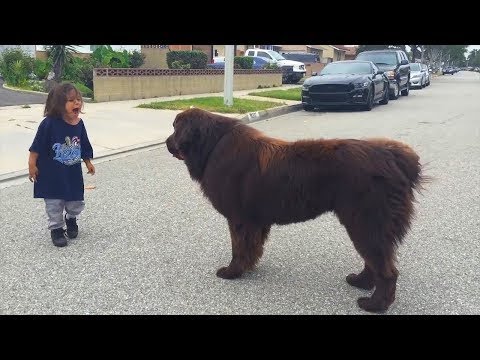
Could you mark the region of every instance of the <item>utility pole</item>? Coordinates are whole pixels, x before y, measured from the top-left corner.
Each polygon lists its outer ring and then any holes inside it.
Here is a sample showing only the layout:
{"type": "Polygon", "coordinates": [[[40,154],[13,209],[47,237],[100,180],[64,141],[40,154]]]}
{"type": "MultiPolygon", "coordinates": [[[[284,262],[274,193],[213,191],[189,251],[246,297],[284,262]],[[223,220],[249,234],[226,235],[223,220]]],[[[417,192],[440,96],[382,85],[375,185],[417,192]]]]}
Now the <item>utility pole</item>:
{"type": "Polygon", "coordinates": [[[224,80],[224,104],[227,106],[233,106],[233,90],[234,56],[234,45],[225,45],[225,57],[224,80]]]}

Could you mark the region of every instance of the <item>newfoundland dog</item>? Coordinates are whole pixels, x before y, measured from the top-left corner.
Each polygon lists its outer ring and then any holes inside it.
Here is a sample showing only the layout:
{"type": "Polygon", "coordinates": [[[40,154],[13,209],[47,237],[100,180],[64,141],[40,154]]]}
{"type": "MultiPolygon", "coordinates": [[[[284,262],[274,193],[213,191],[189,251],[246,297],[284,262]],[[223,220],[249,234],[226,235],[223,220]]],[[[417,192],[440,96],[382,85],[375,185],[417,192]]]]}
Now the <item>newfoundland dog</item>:
{"type": "Polygon", "coordinates": [[[219,268],[216,275],[227,280],[239,277],[247,270],[253,268],[263,253],[263,248],[272,224],[288,224],[313,219],[326,212],[333,211],[344,226],[355,248],[364,260],[364,268],[360,273],[347,275],[346,280],[350,285],[367,290],[375,289],[371,297],[360,297],[357,304],[364,310],[373,312],[384,311],[394,302],[398,272],[395,266],[395,251],[409,229],[414,211],[414,190],[419,190],[423,181],[419,157],[409,146],[393,140],[385,139],[358,140],[354,139],[330,139],[302,140],[291,142],[270,137],[236,119],[211,113],[197,108],[192,108],[177,115],[173,123],[174,131],[166,141],[168,150],[177,158],[184,161],[192,179],[199,183],[204,194],[216,209],[227,219],[231,238],[232,256],[229,266],[219,268]]]}

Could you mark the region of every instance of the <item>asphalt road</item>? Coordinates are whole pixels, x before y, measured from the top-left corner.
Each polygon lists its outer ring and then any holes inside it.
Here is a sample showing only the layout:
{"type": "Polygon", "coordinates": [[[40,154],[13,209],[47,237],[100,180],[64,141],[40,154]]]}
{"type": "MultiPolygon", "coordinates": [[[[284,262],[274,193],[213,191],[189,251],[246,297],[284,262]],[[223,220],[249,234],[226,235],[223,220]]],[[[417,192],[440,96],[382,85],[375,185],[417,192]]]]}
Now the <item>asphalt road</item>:
{"type": "Polygon", "coordinates": [[[26,92],[14,91],[7,89],[3,88],[4,81],[0,77],[0,106],[24,105],[33,104],[44,104],[46,100],[46,94],[41,94],[26,92]]]}
{"type": "MultiPolygon", "coordinates": [[[[86,209],[79,221],[80,235],[65,248],[54,248],[49,237],[43,200],[32,198],[32,184],[25,183],[0,190],[0,289],[0,314],[360,314],[367,314],[357,307],[356,298],[370,293],[349,286],[344,279],[347,274],[363,267],[343,227],[334,216],[328,215],[300,224],[273,227],[263,255],[256,269],[233,282],[215,277],[216,268],[229,264],[231,253],[227,224],[202,195],[197,185],[191,180],[183,163],[172,157],[164,146],[157,149],[98,163],[96,179],[85,177],[96,185],[96,189],[86,191],[86,209]]],[[[412,314],[480,314],[480,235],[480,121],[480,79],[478,74],[461,72],[452,76],[442,76],[425,89],[411,91],[410,95],[370,111],[298,112],[252,124],[270,135],[290,139],[321,137],[363,138],[373,136],[386,136],[407,142],[417,150],[426,166],[426,172],[436,178],[416,203],[417,217],[398,254],[399,275],[396,300],[385,315],[412,314]]]]}

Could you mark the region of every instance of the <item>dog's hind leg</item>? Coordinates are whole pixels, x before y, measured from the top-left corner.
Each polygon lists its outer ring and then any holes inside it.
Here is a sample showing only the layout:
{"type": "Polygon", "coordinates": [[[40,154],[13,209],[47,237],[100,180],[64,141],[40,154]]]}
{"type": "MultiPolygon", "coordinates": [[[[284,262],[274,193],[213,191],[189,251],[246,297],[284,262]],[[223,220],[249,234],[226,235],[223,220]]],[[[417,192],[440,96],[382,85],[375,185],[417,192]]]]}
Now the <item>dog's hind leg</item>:
{"type": "Polygon", "coordinates": [[[366,261],[373,270],[375,279],[375,290],[371,297],[361,297],[357,300],[359,307],[367,311],[375,312],[384,311],[394,302],[395,298],[396,284],[398,275],[398,271],[395,266],[393,257],[386,256],[377,258],[376,255],[371,254],[366,256],[366,261]]]}
{"type": "Polygon", "coordinates": [[[229,225],[232,247],[232,259],[230,263],[227,267],[223,267],[217,270],[216,276],[226,279],[231,279],[239,277],[247,270],[253,268],[263,253],[263,246],[268,236],[270,230],[270,226],[264,227],[254,226],[256,225],[236,224],[230,221],[229,220],[229,225]]]}
{"type": "Polygon", "coordinates": [[[375,286],[375,290],[371,297],[362,297],[358,299],[358,305],[366,311],[375,312],[385,311],[395,301],[396,280],[397,282],[398,272],[395,266],[394,243],[378,235],[379,229],[367,231],[367,227],[361,225],[353,227],[353,224],[348,224],[347,231],[356,249],[365,261],[365,266],[363,271],[357,275],[353,274],[348,275],[346,279],[349,284],[363,289],[370,290],[375,286]]]}
{"type": "Polygon", "coordinates": [[[369,290],[373,289],[375,285],[374,273],[365,261],[364,269],[358,274],[350,273],[346,278],[347,283],[351,285],[362,289],[369,290]]]}

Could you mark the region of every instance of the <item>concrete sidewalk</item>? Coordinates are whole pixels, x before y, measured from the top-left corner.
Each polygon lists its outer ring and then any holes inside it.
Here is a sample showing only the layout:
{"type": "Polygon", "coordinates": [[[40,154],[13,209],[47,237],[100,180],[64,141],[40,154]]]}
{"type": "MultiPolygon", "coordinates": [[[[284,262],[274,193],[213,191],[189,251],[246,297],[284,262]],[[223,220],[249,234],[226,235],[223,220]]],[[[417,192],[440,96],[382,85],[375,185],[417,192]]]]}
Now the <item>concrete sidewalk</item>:
{"type": "MultiPolygon", "coordinates": [[[[140,104],[156,101],[163,101],[210,96],[223,96],[223,93],[214,93],[176,96],[134,100],[93,103],[85,103],[82,118],[85,122],[89,137],[94,149],[94,156],[97,160],[135,150],[150,148],[162,144],[172,132],[172,124],[175,117],[181,111],[135,108],[140,104]]],[[[26,180],[28,173],[28,149],[32,142],[39,124],[43,119],[43,104],[34,104],[26,108],[22,106],[10,106],[0,107],[0,183],[22,178],[26,180]]],[[[241,119],[247,123],[264,119],[301,109],[301,102],[248,96],[247,94],[254,91],[268,91],[272,88],[234,91],[234,98],[249,98],[260,100],[279,101],[279,106],[268,110],[244,114],[226,114],[241,119]]],[[[288,89],[299,85],[285,85],[282,89],[288,89]]]]}

